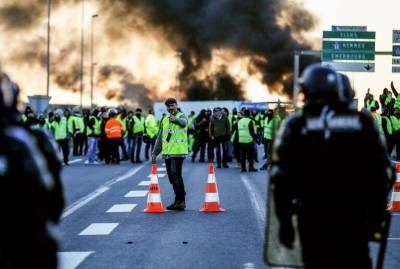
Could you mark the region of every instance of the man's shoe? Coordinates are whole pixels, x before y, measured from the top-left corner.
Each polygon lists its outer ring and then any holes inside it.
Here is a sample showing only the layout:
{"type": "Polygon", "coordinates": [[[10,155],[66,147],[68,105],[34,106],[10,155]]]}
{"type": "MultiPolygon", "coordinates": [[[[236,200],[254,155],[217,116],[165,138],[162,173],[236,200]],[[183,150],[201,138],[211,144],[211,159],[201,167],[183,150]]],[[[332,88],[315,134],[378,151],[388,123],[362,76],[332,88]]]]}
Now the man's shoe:
{"type": "Polygon", "coordinates": [[[179,202],[174,202],[174,203],[168,206],[167,205],[167,210],[172,210],[181,211],[185,210],[186,207],[185,202],[186,201],[177,201],[179,202]]]}
{"type": "Polygon", "coordinates": [[[258,170],[254,168],[250,168],[249,171],[250,172],[257,172],[258,170]]]}
{"type": "Polygon", "coordinates": [[[185,210],[186,207],[185,202],[186,201],[178,201],[180,202],[176,202],[174,208],[174,210],[181,211],[185,210]]]}
{"type": "Polygon", "coordinates": [[[176,203],[175,202],[166,207],[167,210],[175,210],[175,205],[176,203]]]}
{"type": "Polygon", "coordinates": [[[245,169],[241,169],[241,173],[242,171],[243,173],[248,171],[245,169]]]}
{"type": "Polygon", "coordinates": [[[221,168],[221,164],[219,164],[218,163],[217,168],[221,168]]]}
{"type": "Polygon", "coordinates": [[[136,163],[142,163],[142,161],[140,160],[136,160],[136,163]]]}

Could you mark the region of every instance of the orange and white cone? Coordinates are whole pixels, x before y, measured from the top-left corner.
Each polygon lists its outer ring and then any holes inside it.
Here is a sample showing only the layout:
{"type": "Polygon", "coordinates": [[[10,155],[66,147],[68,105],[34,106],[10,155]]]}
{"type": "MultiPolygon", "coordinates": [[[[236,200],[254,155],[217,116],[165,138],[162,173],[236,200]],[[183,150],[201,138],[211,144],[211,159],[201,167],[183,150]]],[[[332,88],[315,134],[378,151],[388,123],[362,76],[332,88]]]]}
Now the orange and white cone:
{"type": "Polygon", "coordinates": [[[400,212],[400,163],[397,163],[396,166],[396,181],[393,187],[391,201],[388,210],[392,212],[400,212]]]}
{"type": "Polygon", "coordinates": [[[161,213],[166,212],[166,210],[163,206],[161,199],[160,190],[160,186],[158,181],[157,172],[157,168],[155,164],[152,164],[151,178],[150,180],[149,191],[147,199],[147,206],[144,210],[144,212],[149,213],[161,213]]]}
{"type": "Polygon", "coordinates": [[[209,168],[208,177],[207,181],[205,197],[205,201],[203,205],[203,208],[200,209],[201,212],[221,212],[226,211],[220,207],[220,202],[219,198],[218,189],[214,172],[214,167],[212,163],[210,163],[209,168]]]}

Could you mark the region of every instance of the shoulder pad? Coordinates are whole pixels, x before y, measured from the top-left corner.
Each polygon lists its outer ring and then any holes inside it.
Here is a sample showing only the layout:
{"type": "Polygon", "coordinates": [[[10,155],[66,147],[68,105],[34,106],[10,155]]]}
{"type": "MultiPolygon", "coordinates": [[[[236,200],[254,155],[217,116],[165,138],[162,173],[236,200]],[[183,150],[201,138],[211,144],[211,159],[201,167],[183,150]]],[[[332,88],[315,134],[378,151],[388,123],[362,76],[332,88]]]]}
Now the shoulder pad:
{"type": "Polygon", "coordinates": [[[5,134],[6,136],[19,142],[25,146],[31,157],[34,163],[31,165],[35,165],[37,170],[39,172],[42,183],[47,189],[52,189],[54,186],[54,180],[52,176],[49,172],[47,163],[43,155],[38,148],[36,138],[24,128],[16,126],[14,126],[5,130],[5,134]]]}
{"type": "Polygon", "coordinates": [[[9,165],[9,163],[6,157],[7,156],[1,155],[0,156],[0,176],[4,176],[6,173],[8,169],[9,165]]]}
{"type": "Polygon", "coordinates": [[[28,143],[33,142],[31,141],[35,138],[29,133],[29,131],[22,127],[18,126],[12,126],[14,127],[7,128],[4,133],[7,137],[14,139],[25,144],[28,143]]]}

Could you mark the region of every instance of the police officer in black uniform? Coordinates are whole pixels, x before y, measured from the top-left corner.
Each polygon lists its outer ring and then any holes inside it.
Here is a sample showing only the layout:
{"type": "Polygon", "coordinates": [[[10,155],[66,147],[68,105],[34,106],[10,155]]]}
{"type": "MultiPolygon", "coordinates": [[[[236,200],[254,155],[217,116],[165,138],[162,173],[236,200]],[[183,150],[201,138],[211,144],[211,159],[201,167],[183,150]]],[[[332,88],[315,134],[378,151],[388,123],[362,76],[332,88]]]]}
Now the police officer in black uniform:
{"type": "Polygon", "coordinates": [[[2,220],[0,227],[3,232],[0,241],[0,268],[57,268],[57,245],[50,231],[51,225],[57,223],[60,217],[64,203],[60,181],[52,175],[59,173],[61,163],[56,157],[54,148],[46,138],[40,134],[36,134],[15,123],[17,119],[16,106],[17,102],[18,88],[5,74],[0,73],[0,179],[2,183],[0,190],[0,204],[4,205],[2,212],[2,220]]]}
{"type": "Polygon", "coordinates": [[[369,241],[376,239],[381,231],[386,213],[387,197],[394,174],[389,161],[387,152],[371,117],[365,113],[361,113],[349,108],[349,91],[343,87],[343,82],[339,75],[331,69],[317,64],[310,66],[304,71],[301,84],[304,95],[304,108],[300,114],[289,117],[284,123],[275,141],[272,163],[269,173],[275,199],[276,214],[280,224],[279,237],[282,244],[289,248],[293,248],[294,234],[293,215],[297,215],[299,233],[304,264],[306,269],[328,269],[349,268],[368,269],[372,268],[368,245],[369,241]]]}

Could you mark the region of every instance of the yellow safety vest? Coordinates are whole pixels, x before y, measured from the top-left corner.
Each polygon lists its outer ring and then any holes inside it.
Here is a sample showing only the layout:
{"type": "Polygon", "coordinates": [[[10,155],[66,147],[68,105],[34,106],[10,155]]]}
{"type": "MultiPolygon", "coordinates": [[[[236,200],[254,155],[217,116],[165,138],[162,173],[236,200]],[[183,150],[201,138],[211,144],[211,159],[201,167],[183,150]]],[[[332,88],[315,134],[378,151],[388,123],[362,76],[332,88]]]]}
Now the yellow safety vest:
{"type": "MultiPolygon", "coordinates": [[[[170,124],[169,117],[164,117],[161,124],[162,126],[162,155],[183,155],[188,154],[188,149],[187,128],[187,124],[184,128],[177,124],[171,123],[170,124]]],[[[178,118],[184,113],[178,112],[175,116],[178,118]]]]}
{"type": "Polygon", "coordinates": [[[239,143],[250,143],[254,141],[253,138],[250,133],[249,126],[251,119],[249,118],[242,118],[238,123],[239,139],[239,143]]]}

